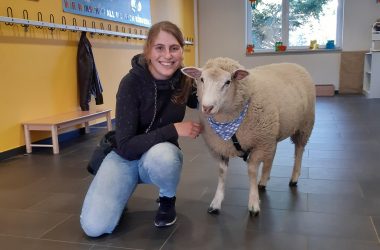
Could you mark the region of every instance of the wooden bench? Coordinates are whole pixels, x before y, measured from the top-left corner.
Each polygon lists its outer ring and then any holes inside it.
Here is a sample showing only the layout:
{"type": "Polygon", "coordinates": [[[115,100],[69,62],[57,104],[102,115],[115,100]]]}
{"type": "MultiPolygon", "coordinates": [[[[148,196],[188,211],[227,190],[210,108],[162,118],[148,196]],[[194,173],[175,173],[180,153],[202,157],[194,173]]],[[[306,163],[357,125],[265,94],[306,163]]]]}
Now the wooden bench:
{"type": "Polygon", "coordinates": [[[85,128],[85,132],[88,133],[89,131],[89,121],[104,117],[107,121],[107,128],[109,132],[112,128],[111,117],[111,109],[106,110],[86,111],[76,111],[57,115],[25,122],[23,123],[26,148],[27,153],[32,153],[32,147],[52,147],[54,155],[59,153],[58,132],[63,129],[71,126],[83,124],[85,128]],[[31,131],[51,131],[52,140],[52,144],[32,144],[30,134],[31,131]]]}

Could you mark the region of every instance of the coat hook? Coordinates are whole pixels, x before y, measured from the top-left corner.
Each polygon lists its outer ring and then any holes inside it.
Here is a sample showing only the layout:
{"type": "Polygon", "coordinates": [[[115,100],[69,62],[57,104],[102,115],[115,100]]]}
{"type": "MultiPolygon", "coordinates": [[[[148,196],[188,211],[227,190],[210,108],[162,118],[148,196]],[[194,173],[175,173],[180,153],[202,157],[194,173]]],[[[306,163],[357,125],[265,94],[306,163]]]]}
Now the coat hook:
{"type": "Polygon", "coordinates": [[[50,14],[50,23],[52,26],[53,27],[48,27],[48,28],[52,33],[54,29],[55,30],[54,24],[55,25],[54,15],[52,14],[50,14]]]}
{"type": "MultiPolygon", "coordinates": [[[[92,21],[92,29],[96,29],[96,25],[95,21],[92,21]]],[[[90,35],[92,38],[94,36],[95,32],[91,32],[90,35]]]]}
{"type": "MultiPolygon", "coordinates": [[[[112,31],[112,29],[111,24],[108,24],[108,31],[112,31]]],[[[112,36],[109,34],[107,34],[107,36],[112,36]]]]}
{"type": "MultiPolygon", "coordinates": [[[[43,22],[42,14],[43,13],[39,12],[38,11],[37,16],[38,21],[43,22]]],[[[36,28],[41,29],[43,29],[43,26],[36,26],[36,28]]]]}
{"type": "Polygon", "coordinates": [[[131,29],[129,26],[127,36],[127,43],[131,37],[131,29]]]}
{"type": "MultiPolygon", "coordinates": [[[[102,22],[100,24],[100,29],[103,31],[104,30],[104,26],[102,22]]],[[[99,33],[100,37],[101,36],[105,35],[103,33],[99,33]]]]}
{"type": "Polygon", "coordinates": [[[23,10],[23,19],[29,20],[28,17],[28,11],[27,10],[23,10]]]}
{"type": "Polygon", "coordinates": [[[87,28],[86,20],[84,18],[82,21],[82,26],[86,28],[87,28]]]}
{"type": "MultiPolygon", "coordinates": [[[[115,30],[115,32],[119,32],[118,25],[116,25],[115,30]]],[[[118,37],[117,33],[116,35],[115,33],[114,37],[118,37]]]]}
{"type": "MultiPolygon", "coordinates": [[[[77,27],[77,23],[76,18],[73,18],[72,20],[73,26],[75,26],[76,29],[77,27]]],[[[72,30],[72,32],[77,32],[77,30],[72,30]]]]}
{"type": "MultiPolygon", "coordinates": [[[[65,16],[62,16],[61,21],[62,25],[65,25],[66,27],[66,20],[65,16]]],[[[64,28],[60,29],[62,31],[66,31],[66,29],[62,29],[64,28]]]]}
{"type": "MultiPolygon", "coordinates": [[[[28,12],[27,10],[23,10],[23,19],[25,19],[28,23],[29,21],[28,16],[28,12]]],[[[26,33],[28,30],[29,25],[27,24],[21,24],[22,28],[23,26],[26,33]]]]}
{"type": "MultiPolygon", "coordinates": [[[[8,7],[7,10],[7,16],[11,18],[12,18],[13,21],[13,11],[11,7],[8,7]]],[[[6,26],[7,25],[13,26],[14,23],[5,22],[6,26]]]]}
{"type": "MultiPolygon", "coordinates": [[[[134,29],[134,34],[137,35],[137,29],[134,29]]],[[[135,39],[137,39],[136,35],[134,38],[135,39]]]]}
{"type": "MultiPolygon", "coordinates": [[[[122,29],[122,33],[126,33],[126,29],[123,25],[122,29]]],[[[126,37],[127,42],[128,40],[128,36],[124,36],[123,34],[123,37],[126,37]]]]}

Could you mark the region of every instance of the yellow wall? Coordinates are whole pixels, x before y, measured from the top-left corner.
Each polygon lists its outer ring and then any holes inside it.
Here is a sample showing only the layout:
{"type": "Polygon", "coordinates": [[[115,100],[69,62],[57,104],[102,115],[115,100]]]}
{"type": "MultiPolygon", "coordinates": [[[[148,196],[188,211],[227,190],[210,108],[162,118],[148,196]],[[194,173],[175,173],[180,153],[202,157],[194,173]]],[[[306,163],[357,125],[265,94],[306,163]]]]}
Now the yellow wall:
{"type": "MultiPolygon", "coordinates": [[[[21,123],[25,121],[80,109],[79,107],[76,74],[76,58],[77,46],[80,34],[69,31],[64,32],[56,30],[52,32],[46,29],[41,30],[31,26],[26,33],[20,25],[8,26],[0,22],[0,115],[1,119],[0,126],[0,153],[21,146],[25,145],[21,123]]],[[[126,42],[127,39],[95,35],[92,39],[88,34],[91,43],[98,72],[104,89],[104,105],[95,106],[93,96],[90,106],[91,110],[97,107],[115,109],[115,97],[120,79],[129,71],[132,56],[141,52],[143,41],[133,39],[126,42]]],[[[7,16],[7,8],[12,7],[14,18],[23,18],[23,10],[27,10],[31,20],[37,20],[37,12],[42,12],[43,21],[49,21],[50,14],[54,15],[55,23],[61,23],[61,16],[65,16],[67,25],[72,25],[72,17],[76,19],[78,26],[82,25],[84,18],[89,28],[94,20],[98,29],[101,21],[106,29],[110,23],[114,31],[117,24],[121,32],[121,27],[142,29],[145,33],[144,28],[69,14],[62,11],[61,1],[52,1],[0,0],[0,16],[7,16]]],[[[184,21],[177,23],[183,31],[186,37],[194,37],[193,16],[193,0],[181,0],[182,8],[172,9],[167,13],[180,12],[184,21]]],[[[185,65],[192,65],[195,60],[193,46],[187,46],[185,50],[185,65]]],[[[151,0],[152,11],[158,11],[158,0],[151,0]]],[[[34,140],[50,136],[46,133],[33,138],[34,140]]],[[[152,14],[152,21],[157,22],[152,14]]]]}

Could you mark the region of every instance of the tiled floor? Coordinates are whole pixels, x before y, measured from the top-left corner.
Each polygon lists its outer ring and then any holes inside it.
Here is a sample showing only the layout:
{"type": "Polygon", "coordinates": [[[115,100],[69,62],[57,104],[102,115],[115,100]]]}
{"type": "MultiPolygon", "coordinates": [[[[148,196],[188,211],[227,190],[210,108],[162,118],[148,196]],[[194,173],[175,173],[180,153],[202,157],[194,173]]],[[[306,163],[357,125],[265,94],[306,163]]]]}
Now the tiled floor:
{"type": "MultiPolygon", "coordinates": [[[[11,250],[34,249],[38,250],[81,249],[198,249],[325,250],[369,250],[380,249],[380,99],[367,99],[362,96],[336,96],[317,99],[316,125],[310,141],[305,152],[301,177],[297,189],[289,189],[288,183],[292,167],[293,147],[289,140],[283,141],[279,145],[267,191],[260,194],[262,211],[258,217],[250,217],[247,209],[248,195],[248,180],[244,163],[241,159],[234,159],[230,162],[225,200],[220,215],[211,215],[206,212],[215,191],[217,182],[217,166],[208,153],[202,140],[180,139],[185,156],[183,173],[177,196],[178,221],[172,228],[158,229],[153,226],[153,220],[157,206],[155,202],[157,191],[153,186],[140,185],[129,202],[127,211],[113,234],[94,239],[86,237],[79,226],[79,215],[83,198],[92,178],[86,171],[86,162],[105,128],[93,128],[93,133],[61,143],[61,155],[52,155],[50,149],[39,149],[29,155],[20,155],[0,162],[0,249],[11,250]]],[[[196,117],[196,112],[190,111],[187,117],[196,117]]]]}

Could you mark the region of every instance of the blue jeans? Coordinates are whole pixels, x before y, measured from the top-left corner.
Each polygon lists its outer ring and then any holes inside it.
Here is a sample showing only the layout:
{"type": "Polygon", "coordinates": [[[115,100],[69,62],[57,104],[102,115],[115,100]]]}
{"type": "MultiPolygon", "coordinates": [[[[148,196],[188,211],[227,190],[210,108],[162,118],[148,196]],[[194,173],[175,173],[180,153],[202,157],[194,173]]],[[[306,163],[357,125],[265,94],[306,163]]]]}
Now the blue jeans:
{"type": "Polygon", "coordinates": [[[117,225],[129,198],[135,189],[138,183],[155,184],[159,189],[159,196],[171,197],[175,196],[181,173],[183,157],[181,150],[176,146],[170,143],[166,142],[157,144],[149,149],[139,160],[130,161],[123,158],[116,153],[112,151],[105,158],[91,184],[85,198],[80,217],[81,226],[85,233],[91,237],[96,237],[106,233],[111,233],[117,225]]]}

